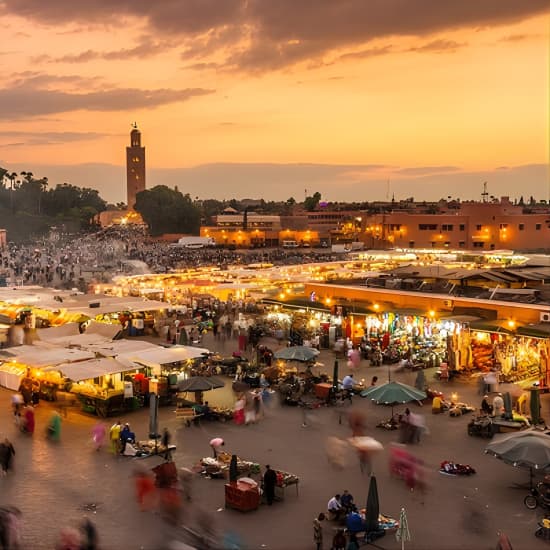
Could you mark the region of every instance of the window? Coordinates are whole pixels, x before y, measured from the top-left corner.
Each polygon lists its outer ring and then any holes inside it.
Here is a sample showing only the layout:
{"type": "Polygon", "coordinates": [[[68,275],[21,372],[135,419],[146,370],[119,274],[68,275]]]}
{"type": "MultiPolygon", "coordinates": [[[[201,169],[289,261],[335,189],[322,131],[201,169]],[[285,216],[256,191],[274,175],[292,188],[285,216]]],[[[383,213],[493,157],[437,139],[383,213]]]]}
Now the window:
{"type": "Polygon", "coordinates": [[[459,231],[465,231],[465,224],[460,224],[459,227],[459,231]]]}
{"type": "Polygon", "coordinates": [[[437,224],[419,224],[419,230],[437,230],[437,224]]]}
{"type": "Polygon", "coordinates": [[[476,229],[477,231],[481,231],[483,227],[481,224],[477,224],[479,225],[476,225],[476,229]]]}
{"type": "Polygon", "coordinates": [[[473,245],[474,248],[483,248],[484,246],[484,242],[474,242],[473,245]]]}
{"type": "Polygon", "coordinates": [[[465,241],[459,241],[459,248],[465,248],[465,241]]]}
{"type": "Polygon", "coordinates": [[[415,246],[415,241],[409,241],[409,248],[414,248],[415,246]]]}
{"type": "Polygon", "coordinates": [[[392,231],[400,231],[401,229],[401,224],[389,224],[389,230],[392,231]]]}
{"type": "Polygon", "coordinates": [[[442,231],[453,231],[454,226],[452,225],[454,224],[442,224],[442,228],[441,226],[442,231]]]}
{"type": "Polygon", "coordinates": [[[542,226],[542,224],[538,223],[536,224],[535,225],[535,230],[541,230],[542,226]]]}
{"type": "Polygon", "coordinates": [[[525,224],[521,223],[519,224],[518,225],[518,229],[519,231],[523,231],[525,228],[525,224]]]}
{"type": "Polygon", "coordinates": [[[508,223],[501,223],[499,226],[500,229],[504,229],[508,228],[508,223]]]}

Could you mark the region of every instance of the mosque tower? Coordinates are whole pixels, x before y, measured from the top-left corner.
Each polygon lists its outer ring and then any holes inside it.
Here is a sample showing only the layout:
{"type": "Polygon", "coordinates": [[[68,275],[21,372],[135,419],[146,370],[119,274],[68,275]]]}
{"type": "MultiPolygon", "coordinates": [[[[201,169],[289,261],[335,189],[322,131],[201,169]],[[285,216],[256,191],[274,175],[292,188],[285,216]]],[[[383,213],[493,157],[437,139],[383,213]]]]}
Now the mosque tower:
{"type": "Polygon", "coordinates": [[[132,129],[130,135],[130,146],[126,148],[127,187],[127,206],[128,210],[134,210],[134,206],[136,201],[136,195],[140,192],[146,190],[145,151],[145,147],[141,147],[141,133],[137,127],[137,123],[133,122],[132,129]]]}

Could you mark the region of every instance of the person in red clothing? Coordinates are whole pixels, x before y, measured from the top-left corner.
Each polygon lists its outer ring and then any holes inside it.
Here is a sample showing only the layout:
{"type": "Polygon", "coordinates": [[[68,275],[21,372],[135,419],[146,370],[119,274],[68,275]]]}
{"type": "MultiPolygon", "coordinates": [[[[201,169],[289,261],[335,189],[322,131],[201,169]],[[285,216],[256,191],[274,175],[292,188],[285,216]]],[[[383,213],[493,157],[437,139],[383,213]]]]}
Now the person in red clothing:
{"type": "Polygon", "coordinates": [[[156,489],[153,477],[145,471],[141,469],[138,469],[134,472],[137,501],[141,511],[148,509],[152,506],[156,489]]]}

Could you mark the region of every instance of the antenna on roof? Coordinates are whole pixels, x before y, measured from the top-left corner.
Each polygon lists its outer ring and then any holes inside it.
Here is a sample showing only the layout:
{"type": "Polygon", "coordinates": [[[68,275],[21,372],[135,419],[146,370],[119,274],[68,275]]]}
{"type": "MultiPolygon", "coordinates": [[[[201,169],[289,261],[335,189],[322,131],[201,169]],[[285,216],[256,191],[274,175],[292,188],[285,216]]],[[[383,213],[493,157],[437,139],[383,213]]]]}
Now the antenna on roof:
{"type": "Polygon", "coordinates": [[[488,203],[488,198],[489,194],[487,190],[487,183],[486,180],[483,184],[483,191],[481,195],[482,197],[482,202],[486,203],[487,201],[488,203]]]}

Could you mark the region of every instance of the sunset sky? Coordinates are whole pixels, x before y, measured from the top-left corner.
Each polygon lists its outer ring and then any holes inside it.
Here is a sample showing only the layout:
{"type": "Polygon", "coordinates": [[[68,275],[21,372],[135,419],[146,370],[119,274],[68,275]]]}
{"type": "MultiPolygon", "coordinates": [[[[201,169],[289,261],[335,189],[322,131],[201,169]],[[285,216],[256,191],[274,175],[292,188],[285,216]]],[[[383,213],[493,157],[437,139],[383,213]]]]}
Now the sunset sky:
{"type": "Polygon", "coordinates": [[[125,201],[125,154],[131,123],[137,121],[147,150],[147,187],[164,183],[201,198],[263,198],[270,200],[302,199],[318,190],[325,200],[359,201],[392,198],[438,199],[449,196],[478,200],[485,180],[491,195],[550,197],[549,158],[549,1],[543,0],[65,0],[0,0],[2,84],[0,90],[0,166],[14,171],[29,170],[37,176],[48,176],[51,185],[66,182],[98,189],[107,201],[125,201]]]}

